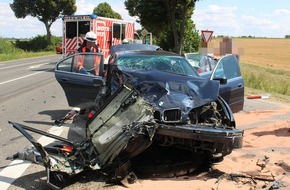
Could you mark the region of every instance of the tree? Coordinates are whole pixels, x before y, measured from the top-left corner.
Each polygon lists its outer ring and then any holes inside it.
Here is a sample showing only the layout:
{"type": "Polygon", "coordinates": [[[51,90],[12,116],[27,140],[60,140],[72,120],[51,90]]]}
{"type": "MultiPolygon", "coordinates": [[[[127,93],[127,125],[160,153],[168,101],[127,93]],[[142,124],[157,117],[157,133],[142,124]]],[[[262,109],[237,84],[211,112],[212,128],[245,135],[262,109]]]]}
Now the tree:
{"type": "Polygon", "coordinates": [[[108,3],[104,2],[105,3],[101,3],[96,7],[94,8],[93,13],[99,16],[105,17],[118,19],[122,19],[121,15],[118,13],[112,10],[111,6],[108,3]]]}
{"type": "Polygon", "coordinates": [[[75,0],[13,0],[13,2],[10,6],[14,13],[17,19],[18,18],[24,18],[29,15],[33,17],[35,17],[40,21],[44,23],[46,29],[47,35],[47,44],[50,45],[51,43],[51,34],[50,29],[52,24],[58,19],[60,15],[70,15],[76,12],[77,8],[75,4],[75,0]]]}
{"type": "Polygon", "coordinates": [[[195,26],[192,20],[188,18],[187,23],[188,21],[187,26],[185,32],[185,36],[183,44],[183,51],[188,53],[189,52],[195,52],[197,51],[199,47],[199,43],[201,40],[199,34],[197,30],[195,30],[195,26]]]}
{"type": "Polygon", "coordinates": [[[167,43],[167,48],[171,49],[175,52],[180,54],[184,49],[184,45],[185,35],[189,35],[196,36],[196,32],[193,23],[191,26],[190,23],[191,17],[197,0],[125,0],[125,7],[129,12],[130,16],[136,16],[140,18],[138,22],[155,36],[159,39],[160,42],[167,43]],[[186,31],[190,31],[191,29],[191,33],[189,32],[186,33],[186,31]]]}

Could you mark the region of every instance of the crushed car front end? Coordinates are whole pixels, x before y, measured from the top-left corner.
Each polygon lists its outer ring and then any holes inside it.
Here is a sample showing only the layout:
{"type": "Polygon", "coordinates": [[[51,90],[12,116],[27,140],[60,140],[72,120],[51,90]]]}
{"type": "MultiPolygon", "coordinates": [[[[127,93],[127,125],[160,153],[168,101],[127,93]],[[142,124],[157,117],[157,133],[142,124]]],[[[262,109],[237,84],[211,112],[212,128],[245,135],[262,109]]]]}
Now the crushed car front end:
{"type": "Polygon", "coordinates": [[[131,84],[134,83],[134,88],[152,108],[152,117],[158,126],[153,140],[162,146],[172,146],[196,152],[207,152],[215,160],[221,159],[225,156],[231,153],[233,149],[242,147],[243,135],[243,130],[236,129],[235,121],[231,110],[226,102],[218,95],[219,89],[219,83],[216,81],[201,79],[197,77],[192,77],[155,71],[147,72],[135,72],[126,72],[126,78],[131,84]]]}

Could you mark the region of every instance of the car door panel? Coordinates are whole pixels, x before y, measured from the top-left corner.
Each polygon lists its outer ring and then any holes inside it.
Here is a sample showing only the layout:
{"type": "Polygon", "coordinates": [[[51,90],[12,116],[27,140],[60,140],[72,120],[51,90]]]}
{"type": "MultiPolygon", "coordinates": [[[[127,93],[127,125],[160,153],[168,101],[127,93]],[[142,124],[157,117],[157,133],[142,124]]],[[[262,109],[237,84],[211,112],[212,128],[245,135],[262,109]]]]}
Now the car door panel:
{"type": "Polygon", "coordinates": [[[244,99],[244,81],[242,76],[241,75],[238,59],[236,55],[226,55],[219,60],[215,68],[212,73],[211,78],[211,79],[215,80],[217,78],[221,78],[223,77],[227,79],[227,82],[224,84],[220,84],[220,91],[219,93],[225,100],[227,102],[234,113],[239,111],[243,109],[244,99]]]}
{"type": "Polygon", "coordinates": [[[238,77],[234,79],[232,79],[227,81],[227,84],[221,84],[220,87],[220,91],[219,93],[223,98],[229,105],[231,109],[234,113],[239,111],[243,109],[244,99],[244,88],[243,81],[242,77],[238,77]]]}
{"type": "MultiPolygon", "coordinates": [[[[84,108],[94,105],[94,101],[99,93],[104,83],[103,77],[96,75],[90,74],[86,74],[78,73],[74,64],[76,61],[78,55],[73,55],[57,63],[55,71],[55,75],[56,79],[63,89],[65,93],[69,106],[84,108]]],[[[99,64],[102,65],[103,63],[99,64]]]]}

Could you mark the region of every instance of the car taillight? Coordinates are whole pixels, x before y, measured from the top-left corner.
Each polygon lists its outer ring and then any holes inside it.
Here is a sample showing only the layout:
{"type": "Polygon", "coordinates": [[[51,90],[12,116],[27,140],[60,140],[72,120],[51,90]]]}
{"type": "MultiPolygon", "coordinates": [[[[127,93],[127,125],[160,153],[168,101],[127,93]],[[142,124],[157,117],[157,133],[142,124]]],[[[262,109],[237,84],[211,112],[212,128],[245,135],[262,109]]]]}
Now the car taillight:
{"type": "Polygon", "coordinates": [[[94,115],[96,112],[95,110],[91,110],[88,115],[87,117],[89,118],[87,119],[91,119],[94,115]]]}
{"type": "Polygon", "coordinates": [[[73,149],[73,146],[63,146],[61,149],[61,151],[71,153],[73,149]]]}

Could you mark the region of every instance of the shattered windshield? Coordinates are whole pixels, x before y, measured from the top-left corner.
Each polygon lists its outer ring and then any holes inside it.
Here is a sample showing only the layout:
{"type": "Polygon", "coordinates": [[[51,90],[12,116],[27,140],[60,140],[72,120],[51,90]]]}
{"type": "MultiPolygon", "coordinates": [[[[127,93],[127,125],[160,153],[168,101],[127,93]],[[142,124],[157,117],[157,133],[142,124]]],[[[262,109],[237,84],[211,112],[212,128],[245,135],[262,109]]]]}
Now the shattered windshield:
{"type": "Polygon", "coordinates": [[[198,74],[193,67],[192,68],[185,59],[179,57],[167,56],[133,56],[129,57],[120,57],[117,62],[117,65],[121,67],[122,70],[145,70],[143,71],[157,70],[163,72],[175,73],[176,74],[192,76],[199,76],[198,74]]]}
{"type": "Polygon", "coordinates": [[[218,61],[218,58],[216,58],[212,56],[203,54],[195,53],[186,53],[185,56],[188,61],[197,71],[197,72],[201,74],[201,75],[207,72],[211,72],[214,68],[218,61]]]}
{"type": "Polygon", "coordinates": [[[191,65],[195,67],[199,67],[200,60],[201,60],[203,56],[202,54],[192,53],[188,53],[186,54],[185,55],[185,56],[191,65]]]}

